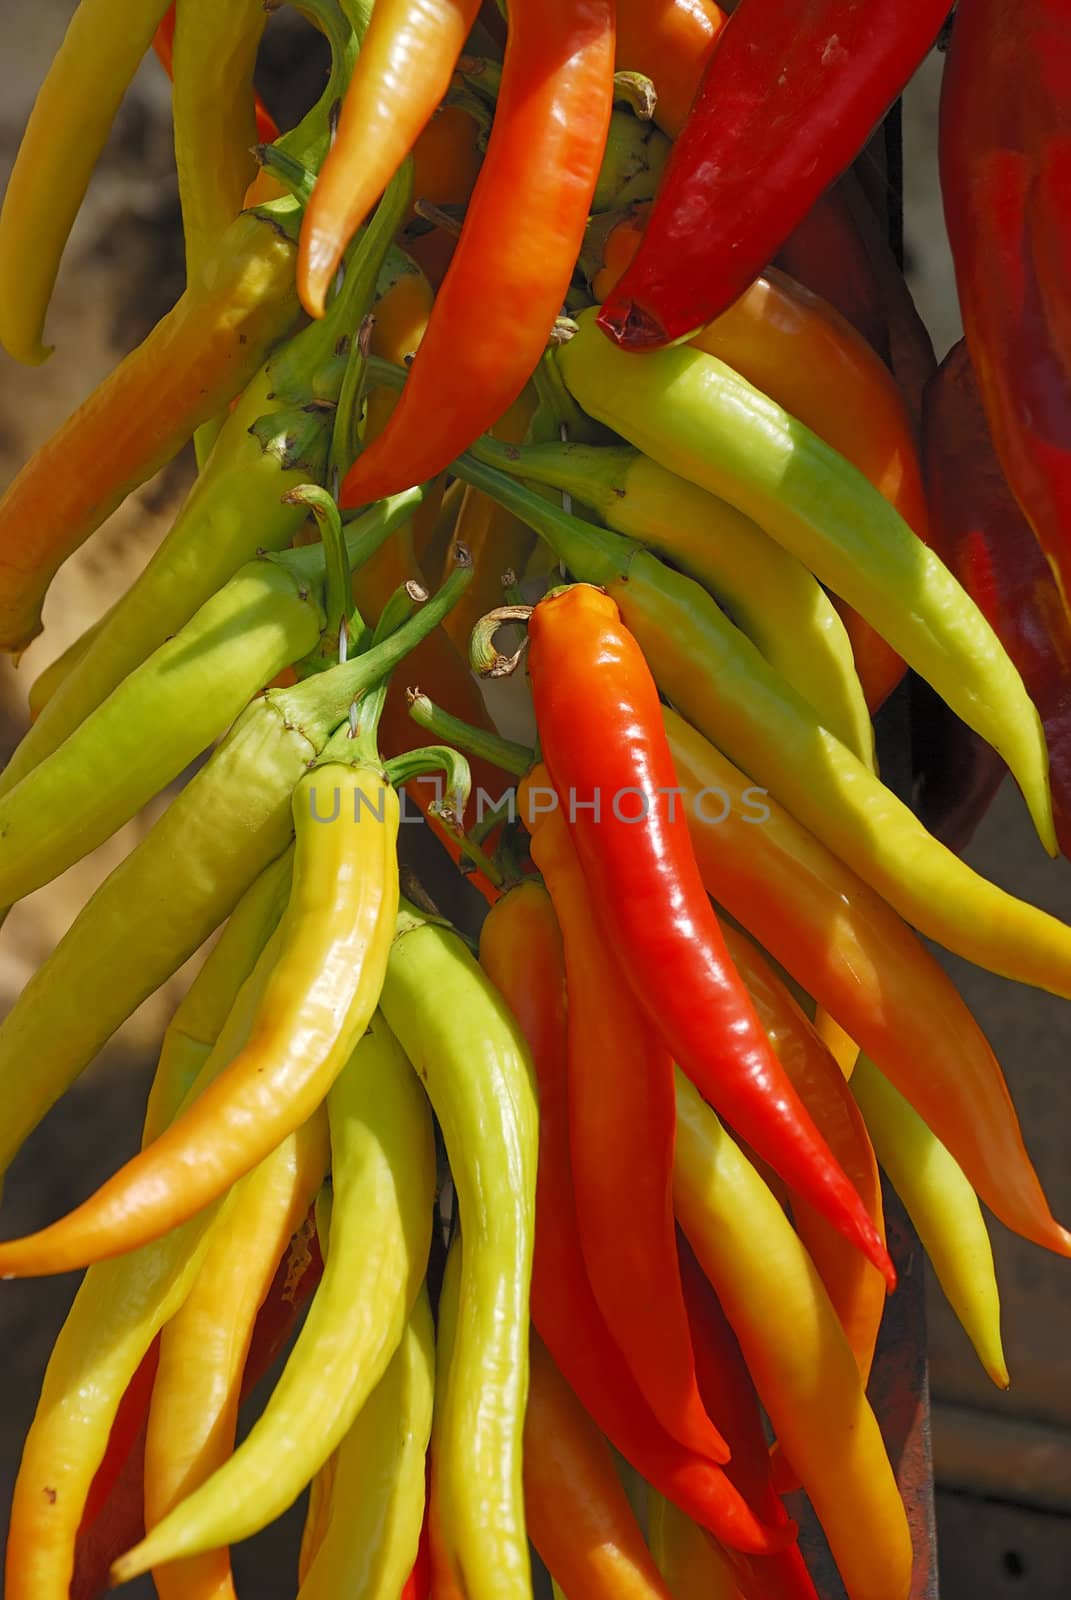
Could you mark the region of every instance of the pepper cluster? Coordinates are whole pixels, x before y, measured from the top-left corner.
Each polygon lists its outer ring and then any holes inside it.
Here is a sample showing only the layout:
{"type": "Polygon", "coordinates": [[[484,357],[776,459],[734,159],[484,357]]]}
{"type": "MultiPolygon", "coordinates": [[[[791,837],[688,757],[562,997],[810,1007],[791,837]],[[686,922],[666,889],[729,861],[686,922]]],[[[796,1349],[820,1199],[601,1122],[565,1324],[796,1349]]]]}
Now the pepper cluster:
{"type": "Polygon", "coordinates": [[[567,1600],[817,1600],[783,1496],[806,1490],[852,1600],[906,1600],[912,1580],[911,1532],[866,1387],[893,1269],[885,1244],[879,1162],[899,1193],[987,1373],[1007,1385],[985,1206],[1027,1240],[1069,1256],[1071,1236],[1051,1215],[994,1053],[920,933],[992,971],[1071,999],[1071,927],[986,882],[955,854],[1009,768],[1049,852],[1071,847],[1071,510],[1060,500],[1071,438],[1066,162],[1071,143],[1070,33],[1056,0],[961,0],[947,71],[941,152],[968,337],[939,371],[853,161],[941,28],[947,0],[876,12],[861,0],[741,0],[728,20],[710,0],[510,0],[507,19],[476,0],[293,0],[332,52],[322,99],[281,135],[253,90],[262,0],[81,0],[33,111],[0,215],[0,342],[34,363],[62,250],[122,93],[151,41],[170,73],[189,285],[178,304],[23,469],[0,501],[0,646],[20,654],[38,633],[50,578],[126,496],[194,438],[200,472],[167,537],[124,597],[32,685],[31,726],[0,778],[0,904],[12,905],[85,856],[209,751],[142,840],[89,900],[0,1026],[0,1170],[130,1013],[218,933],[163,1037],[139,1151],[67,1217],[0,1248],[2,1277],[88,1268],[53,1353],[15,1487],[6,1559],[9,1600],[83,1598],[149,1570],[163,1600],[233,1596],[229,1551],[309,1492],[296,1590],[303,1600],[524,1600],[534,1588],[530,1542],[567,1600]],[[878,774],[872,716],[911,666],[948,720],[925,752],[916,813],[878,774]],[[487,902],[477,942],[456,931],[398,857],[407,798],[487,902]],[[524,665],[538,749],[501,736],[479,687],[524,665]],[[289,1347],[251,1431],[236,1446],[237,1408],[289,1347]]]}

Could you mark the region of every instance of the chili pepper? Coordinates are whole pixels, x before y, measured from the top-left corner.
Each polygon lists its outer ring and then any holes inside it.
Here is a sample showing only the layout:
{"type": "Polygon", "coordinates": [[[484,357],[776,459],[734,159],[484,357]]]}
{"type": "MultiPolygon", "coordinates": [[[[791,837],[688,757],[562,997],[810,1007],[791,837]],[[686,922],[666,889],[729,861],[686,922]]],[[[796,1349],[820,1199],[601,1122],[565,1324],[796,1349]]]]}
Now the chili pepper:
{"type": "MultiPolygon", "coordinates": [[[[169,78],[173,78],[173,61],[176,20],[176,3],[172,1],[155,32],[152,43],[155,52],[169,78]]],[[[279,136],[279,128],[258,95],[254,95],[254,104],[257,141],[263,144],[273,143],[279,136]]]]}
{"type": "MultiPolygon", "coordinates": [[[[728,1448],[700,1400],[677,1260],[672,1202],[672,1173],[675,1112],[672,1059],[660,1036],[626,986],[625,975],[599,925],[565,818],[555,810],[533,821],[532,856],[548,887],[562,934],[568,993],[568,1112],[572,1178],[581,1247],[595,1299],[652,1411],[668,1432],[685,1447],[720,1464],[728,1460],[728,1448]],[[619,1225],[623,1214],[629,1218],[627,1233],[619,1225]]],[[[538,786],[548,776],[538,767],[531,780],[538,786]]]]}
{"type": "Polygon", "coordinates": [[[1000,1303],[988,1231],[976,1196],[961,1167],[893,1084],[865,1056],[860,1057],[851,1079],[851,1091],[862,1110],[880,1160],[910,1216],[944,1292],[992,1381],[1000,1388],[1008,1388],[1009,1380],[1000,1333],[1000,1303]]]}
{"type": "Polygon", "coordinates": [[[322,1465],[310,1482],[298,1558],[297,1575],[299,1592],[326,1533],[332,1510],[332,1498],[338,1455],[337,1449],[322,1465]]]}
{"type": "MultiPolygon", "coordinates": [[[[861,1197],[879,1235],[884,1239],[884,1221],[878,1166],[865,1123],[837,1065],[808,1020],[751,941],[729,926],[725,928],[726,944],[734,964],[744,982],[779,1059],[837,1159],[861,1197]]],[[[885,1301],[884,1285],[819,1214],[804,1201],[792,1199],[792,1214],[796,1230],[816,1267],[848,1339],[864,1385],[868,1380],[885,1301]]]]}
{"type": "Polygon", "coordinates": [[[94,639],[104,627],[111,613],[110,609],[81,633],[46,667],[40,671],[28,690],[27,701],[31,723],[37,719],[58,690],[69,678],[76,664],[82,661],[94,639]]]}
{"type": "MultiPolygon", "coordinates": [[[[94,1266],[86,1275],[52,1353],[35,1421],[27,1438],[13,1505],[7,1552],[7,1593],[35,1597],[66,1592],[73,1568],[75,1538],[87,1492],[107,1444],[112,1423],[130,1381],[162,1326],[178,1311],[194,1283],[217,1219],[224,1229],[237,1196],[231,1196],[221,1205],[207,1208],[161,1240],[115,1260],[94,1266]]],[[[285,1160],[302,1173],[327,1166],[323,1124],[315,1121],[292,1137],[274,1159],[285,1160]]],[[[234,1019],[233,1037],[240,1037],[242,1018],[234,1019]]],[[[248,981],[251,994],[260,980],[256,974],[248,981]]]]}
{"type": "Polygon", "coordinates": [[[556,444],[524,447],[496,447],[485,438],[472,450],[475,457],[534,483],[549,483],[591,508],[606,525],[661,553],[707,588],[764,656],[812,706],[824,724],[869,765],[873,765],[873,730],[853,665],[850,646],[828,596],[805,566],[748,518],[718,498],[627,447],[556,444]]]}
{"type": "Polygon", "coordinates": [[[477,10],[477,0],[432,0],[427,5],[408,0],[389,0],[373,13],[343,101],[336,136],[321,169],[302,225],[298,272],[302,303],[311,316],[322,316],[326,293],[349,240],[414,145],[446,91],[458,57],[477,10]]]}
{"type": "MultiPolygon", "coordinates": [[[[916,679],[910,685],[910,740],[913,786],[912,805],[927,830],[957,855],[965,851],[1007,777],[1007,768],[1000,755],[964,725],[927,685],[916,679]]],[[[1052,782],[1058,843],[1061,831],[1057,813],[1056,781],[1052,782]]],[[[1046,576],[1052,578],[1046,563],[1046,576]]]]}
{"type": "Polygon", "coordinates": [[[648,1535],[652,1554],[673,1600],[749,1600],[748,1590],[741,1586],[741,1575],[728,1557],[703,1530],[668,1500],[654,1493],[650,1498],[648,1535]]]}
{"type": "Polygon", "coordinates": [[[293,818],[296,835],[293,888],[281,929],[281,946],[247,1045],[235,1059],[217,1061],[204,1069],[190,1101],[166,1132],[104,1185],[84,1205],[30,1244],[0,1246],[0,1270],[57,1271],[130,1248],[155,1237],[221,1194],[312,1113],[363,1035],[379,996],[397,908],[396,844],[400,813],[397,798],[385,776],[358,743],[350,766],[338,741],[335,756],[301,780],[294,793],[293,818]]]}
{"type": "Polygon", "coordinates": [[[294,1349],[257,1424],[231,1458],[151,1530],[144,1541],[113,1565],[113,1581],[123,1582],[156,1565],[250,1536],[286,1510],[347,1433],[397,1351],[425,1274],[430,1237],[435,1171],[433,1137],[426,1102],[395,1038],[378,1017],[329,1092],[327,1103],[331,1132],[333,1202],[324,1274],[294,1349]]]}
{"type": "Polygon", "coordinates": [[[45,317],[64,247],[122,98],[166,8],[167,0],[79,0],[63,41],[38,92],[8,183],[0,218],[0,343],[18,360],[37,365],[51,352],[41,343],[45,317]]]}
{"type": "Polygon", "coordinates": [[[569,806],[569,826],[607,940],[637,997],[672,1055],[724,1111],[738,1133],[894,1282],[891,1264],[871,1221],[779,1064],[732,964],[697,869],[684,817],[666,803],[676,784],[662,722],[657,690],[638,645],[623,625],[614,599],[582,584],[541,602],[531,615],[529,660],[537,723],[552,784],[569,806]],[[625,794],[639,798],[640,809],[619,806],[625,794]]]}
{"type": "Polygon", "coordinates": [[[1048,746],[1057,835],[1064,855],[1071,853],[1071,625],[1050,568],[1002,475],[965,344],[961,341],[948,356],[927,391],[925,421],[927,479],[933,510],[935,548],[985,613],[1020,671],[1041,715],[1048,746]]]}
{"type": "Polygon", "coordinates": [[[255,123],[253,76],[257,53],[267,18],[260,0],[243,0],[222,10],[210,0],[180,0],[173,43],[172,98],[176,162],[188,277],[195,277],[212,252],[219,237],[243,207],[243,197],[257,170],[251,149],[260,135],[255,123]]]}
{"type": "MultiPolygon", "coordinates": [[[[5,870],[0,870],[0,901],[8,905],[48,882],[109,837],[219,736],[270,678],[291,660],[301,658],[317,645],[325,621],[319,599],[285,569],[263,559],[245,566],[170,640],[158,648],[57,750],[0,799],[0,833],[6,841],[5,870]]],[[[409,508],[400,506],[398,521],[409,508]]]]}
{"type": "Polygon", "coordinates": [[[678,1134],[674,1192],[679,1220],[734,1329],[766,1413],[800,1476],[824,1530],[850,1600],[905,1600],[911,1583],[912,1549],[906,1516],[873,1412],[867,1404],[856,1362],[810,1258],[778,1204],[694,1088],[678,1070],[678,1134]]]}
{"type": "Polygon", "coordinates": [[[412,146],[414,166],[413,192],[416,198],[440,208],[466,205],[476,181],[482,161],[481,143],[482,128],[470,105],[445,103],[437,108],[412,146]]]}
{"type": "Polygon", "coordinates": [[[713,0],[647,0],[617,0],[617,30],[616,63],[619,70],[638,70],[651,79],[656,93],[654,118],[660,129],[675,139],[684,124],[702,74],[727,19],[713,0]]]}
{"type": "MultiPolygon", "coordinates": [[[[194,1284],[180,1309],[161,1331],[159,1362],[149,1415],[144,1470],[146,1523],[150,1529],[227,1458],[233,1446],[243,1369],[258,1309],[269,1289],[280,1257],[305,1214],[324,1173],[320,1167],[302,1168],[295,1158],[296,1140],[286,1141],[240,1184],[228,1213],[226,1230],[213,1229],[194,1284]]],[[[152,1574],[160,1600],[226,1600],[233,1596],[228,1551],[222,1547],[187,1561],[161,1566],[152,1574]]]]}
{"type": "Polygon", "coordinates": [[[818,723],[794,690],[771,671],[703,590],[627,540],[571,516],[467,455],[455,464],[459,476],[494,495],[527,521],[578,579],[603,585],[617,602],[626,625],[651,660],[660,690],[706,735],[712,738],[809,831],[923,933],[992,971],[1071,997],[1071,931],[1063,923],[988,883],[926,833],[911,812],[818,723]]]}
{"type": "Polygon", "coordinates": [[[0,502],[0,645],[18,653],[40,630],[41,601],[53,574],[131,492],[168,462],[200,423],[218,412],[256,371],[269,347],[284,333],[296,314],[291,284],[293,245],[276,223],[258,212],[239,216],[220,240],[211,262],[144,342],[118,366],[17,475],[0,502]]]}
{"type": "Polygon", "coordinates": [[[434,1328],[425,1289],[417,1297],[400,1345],[382,1377],[338,1447],[327,1528],[299,1589],[300,1600],[333,1600],[343,1593],[366,1600],[397,1600],[418,1552],[425,1499],[425,1460],[431,1425],[434,1382],[434,1328]]]}
{"type": "Polygon", "coordinates": [[[944,567],[855,468],[712,356],[679,347],[636,360],[599,338],[590,311],[580,317],[580,332],[557,355],[565,381],[584,408],[669,468],[728,499],[802,559],[819,578],[868,619],[968,724],[1002,752],[1022,787],[1042,841],[1051,851],[1053,840],[1046,757],[1040,721],[1018,675],[981,613],[944,567]]]}
{"type": "MultiPolygon", "coordinates": [[[[695,1349],[697,1374],[706,1405],[725,1418],[732,1454],[727,1471],[743,1495],[775,1525],[788,1517],[774,1485],[770,1454],[757,1393],[736,1338],[686,1239],[680,1238],[681,1274],[695,1349]]],[[[764,1600],[816,1600],[816,1592],[798,1543],[775,1554],[747,1559],[732,1556],[736,1579],[764,1600]]]]}
{"type": "Polygon", "coordinates": [[[322,482],[326,474],[327,448],[346,363],[341,355],[377,290],[377,311],[391,298],[406,264],[393,250],[380,265],[397,215],[386,207],[375,218],[349,264],[344,284],[323,322],[300,333],[275,353],[251,384],[225,424],[210,463],[200,475],[170,531],[141,574],[118,601],[74,673],[69,676],[42,717],[21,742],[0,779],[0,795],[68,737],[147,656],[179,630],[241,566],[262,551],[279,551],[288,546],[309,513],[306,504],[285,501],[286,490],[306,482],[322,482]]]}
{"type": "Polygon", "coordinates": [[[569,1155],[566,1055],[565,974],[561,938],[549,896],[541,883],[527,882],[509,892],[492,909],[481,930],[480,961],[516,1016],[531,1049],[539,1086],[539,1154],[536,1195],[536,1243],[532,1275],[532,1318],[554,1361],[602,1432],[660,1491],[729,1544],[760,1551],[779,1548],[794,1534],[792,1529],[764,1527],[718,1466],[678,1445],[655,1420],[595,1302],[579,1243],[569,1155]]]}
{"type": "Polygon", "coordinates": [[[145,1426],[158,1365],[159,1343],[157,1338],[146,1352],[123,1394],[110,1429],[106,1450],[86,1495],[78,1537],[82,1536],[105,1506],[145,1426]]]}
{"type": "Polygon", "coordinates": [[[204,768],[199,771],[130,855],[114,870],[22,992],[0,1028],[0,1075],[6,1108],[0,1166],[8,1165],[24,1138],[125,1017],[183,963],[224,918],[259,872],[286,848],[291,835],[291,793],[356,699],[381,679],[440,620],[468,581],[468,570],[460,565],[437,596],[392,636],[364,655],[289,689],[267,691],[245,711],[204,768]],[[32,1076],[23,1069],[27,1058],[37,1063],[32,1076]]]}
{"type": "Polygon", "coordinates": [[[520,1032],[476,962],[455,934],[424,920],[404,903],[382,993],[382,1008],[426,1088],[445,1140],[465,1242],[461,1274],[461,1315],[445,1392],[436,1466],[451,1515],[445,1534],[450,1566],[464,1573],[465,1592],[475,1600],[485,1593],[524,1595],[530,1582],[521,1479],[523,1417],[527,1382],[528,1288],[532,1256],[537,1117],[530,1059],[520,1032]]]}
{"type": "Polygon", "coordinates": [[[456,1574],[451,1550],[450,1527],[453,1515],[442,1465],[446,1408],[445,1403],[455,1358],[461,1298],[462,1245],[460,1235],[456,1232],[450,1242],[443,1267],[437,1308],[435,1398],[428,1466],[428,1512],[429,1592],[437,1600],[461,1600],[469,1592],[467,1582],[463,1590],[456,1574]]]}
{"type": "MultiPolygon", "coordinates": [[[[927,537],[926,503],[913,437],[912,423],[899,390],[883,363],[833,306],[771,268],[690,343],[723,360],[857,466],[923,540],[927,537]]],[[[904,663],[859,615],[840,603],[870,707],[876,710],[904,674],[904,663]]],[[[627,217],[608,238],[603,251],[605,265],[591,282],[597,300],[606,297],[632,258],[641,236],[639,218],[627,217]]]]}
{"type": "MultiPolygon", "coordinates": [[[[948,976],[887,903],[790,816],[772,797],[761,792],[674,712],[663,713],[673,761],[700,871],[706,886],[872,1057],[948,1146],[988,1205],[1011,1227],[1044,1246],[1066,1254],[1071,1240],[1053,1221],[1022,1140],[1007,1088],[990,1046],[948,976]]],[[[1007,939],[1043,948],[1042,914],[1013,901],[1005,910],[1002,894],[980,879],[958,881],[963,865],[949,855],[954,869],[941,892],[961,902],[965,920],[973,916],[984,944],[1003,915],[1021,919],[1022,927],[1007,939]]],[[[1053,918],[1049,939],[1067,937],[1053,918]]],[[[988,953],[974,946],[975,958],[988,953]]]]}
{"type": "Polygon", "coordinates": [[[933,43],[948,11],[944,0],[929,0],[876,21],[864,0],[811,0],[805,5],[769,6],[747,0],[735,10],[710,58],[688,119],[678,139],[638,257],[600,314],[600,325],[611,339],[629,349],[654,348],[691,332],[723,312],[756,277],[822,192],[853,160],[933,43]]]}
{"type": "Polygon", "coordinates": [[[141,1145],[146,1148],[171,1123],[214,1046],[236,996],[282,916],[289,898],[293,869],[293,852],[289,850],[266,868],[249,887],[229,917],[220,936],[181,1001],[165,1031],[148,1099],[141,1145]]]}
{"type": "Polygon", "coordinates": [[[614,108],[610,117],[602,160],[590,210],[595,215],[649,201],[655,193],[671,148],[671,142],[650,121],[642,119],[629,110],[614,108]]]}
{"type": "Polygon", "coordinates": [[[999,0],[975,0],[958,14],[943,78],[940,118],[940,170],[945,213],[967,341],[992,435],[1006,478],[1048,559],[1067,605],[1071,605],[1071,541],[1067,535],[1071,490],[1071,355],[1048,309],[1067,289],[1049,278],[1050,252],[1045,240],[1064,227],[1060,207],[1052,208],[1049,180],[1066,161],[1068,118],[1062,88],[1070,63],[1064,11],[1057,0],[1035,0],[1025,8],[999,0]]]}
{"type": "Polygon", "coordinates": [[[523,0],[513,7],[495,123],[451,266],[438,294],[433,315],[387,429],[355,462],[343,485],[342,504],[355,505],[379,498],[392,481],[424,481],[449,465],[455,455],[515,402],[539,360],[566,293],[586,224],[611,111],[614,31],[611,0],[523,0]],[[504,225],[504,216],[524,218],[521,230],[504,225]],[[454,403],[441,404],[446,384],[454,403]]]}
{"type": "Polygon", "coordinates": [[[531,1342],[531,1370],[524,1445],[524,1484],[529,1533],[541,1558],[569,1594],[597,1600],[669,1600],[670,1591],[661,1579],[614,1468],[608,1446],[561,1375],[537,1335],[531,1342]]]}

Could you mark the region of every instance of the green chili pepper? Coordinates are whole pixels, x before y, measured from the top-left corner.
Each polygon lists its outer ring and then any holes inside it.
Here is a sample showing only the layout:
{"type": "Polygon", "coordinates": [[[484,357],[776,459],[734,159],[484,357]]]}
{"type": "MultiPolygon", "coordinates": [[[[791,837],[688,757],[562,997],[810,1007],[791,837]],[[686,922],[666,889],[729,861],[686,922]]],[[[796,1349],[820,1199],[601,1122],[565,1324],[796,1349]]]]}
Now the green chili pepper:
{"type": "Polygon", "coordinates": [[[471,570],[460,565],[435,597],[401,629],[370,652],[290,689],[267,691],[243,713],[221,745],[135,849],[106,879],[51,955],[30,980],[0,1028],[0,1091],[6,1111],[0,1141],[0,1170],[4,1170],[30,1132],[118,1026],[189,957],[225,917],[260,871],[286,849],[291,837],[291,791],[359,696],[383,677],[439,623],[471,579],[471,570]]]}
{"type": "Polygon", "coordinates": [[[332,1208],[324,1274],[301,1333],[263,1414],[236,1453],[191,1495],[177,1505],[113,1570],[114,1581],[125,1581],[154,1566],[251,1536],[288,1508],[341,1441],[384,1374],[399,1345],[425,1275],[430,1241],[435,1178],[434,1139],[426,1100],[400,1046],[381,1019],[376,1018],[328,1095],[332,1164],[332,1208]]]}
{"type": "Polygon", "coordinates": [[[468,1600],[529,1600],[530,1573],[522,1490],[522,1440],[527,1385],[528,1295],[533,1238],[537,1119],[531,1064],[522,1036],[502,1001],[460,939],[449,930],[427,921],[404,903],[381,999],[382,1009],[426,1087],[443,1134],[457,1196],[463,1239],[460,1314],[438,1434],[436,1472],[440,1475],[450,1519],[442,1531],[468,1600]]]}
{"type": "Polygon", "coordinates": [[[748,517],[686,479],[677,476],[635,450],[568,443],[516,448],[485,438],[471,448],[473,456],[528,481],[552,485],[589,507],[606,525],[665,556],[709,590],[768,661],[811,704],[823,723],[870,767],[874,762],[873,730],[845,627],[827,594],[806,567],[748,517]]]}
{"type": "Polygon", "coordinates": [[[984,880],[925,830],[909,809],[821,724],[793,687],[778,675],[697,583],[670,569],[636,543],[581,521],[465,455],[454,464],[458,476],[501,501],[537,531],[576,578],[607,588],[644,652],[660,689],[688,721],[779,801],[921,932],[990,970],[1071,998],[1071,928],[984,880]]]}
{"type": "Polygon", "coordinates": [[[982,613],[935,554],[920,541],[895,510],[855,467],[718,359],[688,347],[676,346],[637,356],[626,354],[600,333],[592,309],[580,314],[577,336],[559,350],[557,358],[567,385],[585,410],[665,466],[731,502],[805,563],[824,584],[851,605],[928,681],[962,720],[1001,753],[1021,786],[1040,838],[1051,855],[1057,853],[1042,722],[1017,672],[982,613]]]}

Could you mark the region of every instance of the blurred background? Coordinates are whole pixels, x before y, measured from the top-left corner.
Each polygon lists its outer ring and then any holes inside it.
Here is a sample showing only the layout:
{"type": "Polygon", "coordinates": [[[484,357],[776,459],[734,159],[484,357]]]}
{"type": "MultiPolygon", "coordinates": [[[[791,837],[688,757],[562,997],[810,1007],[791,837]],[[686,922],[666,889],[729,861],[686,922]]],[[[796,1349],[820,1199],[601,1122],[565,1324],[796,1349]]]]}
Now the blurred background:
{"type": "MultiPolygon", "coordinates": [[[[1066,1600],[1071,1590],[1071,1269],[992,1224],[1012,1389],[1001,1395],[988,1383],[920,1255],[910,1270],[925,1272],[942,1597],[946,1600],[1066,1600]]],[[[42,369],[22,369],[0,352],[0,488],[29,454],[174,302],[184,284],[179,214],[170,138],[168,85],[161,69],[149,58],[125,102],[66,254],[47,328],[56,353],[42,369]]],[[[29,1232],[74,1205],[135,1148],[156,1044],[183,985],[182,974],[129,1021],[32,1140],[6,1179],[4,1235],[29,1232]]],[[[1030,1148],[1058,1218],[1071,1219],[1071,1006],[1010,984],[942,955],[1004,1064],[1030,1148]]],[[[57,577],[45,610],[46,630],[17,669],[0,665],[0,758],[5,758],[26,723],[26,688],[39,671],[108,607],[165,532],[193,473],[186,454],[128,501],[57,577]]],[[[910,282],[940,358],[961,333],[936,181],[936,112],[942,58],[933,55],[908,93],[904,111],[906,248],[910,282]]],[[[77,1284],[72,1278],[0,1285],[0,1362],[6,1398],[0,1413],[0,1520],[5,1514],[49,1349],[77,1284]]],[[[92,890],[152,819],[152,813],[12,913],[0,938],[0,1010],[4,1012],[92,890]]],[[[5,180],[34,94],[73,8],[72,0],[0,0],[0,186],[5,180]]],[[[1017,894],[1071,920],[1071,865],[1048,862],[1034,836],[1017,792],[1007,783],[967,855],[973,866],[1017,894]]],[[[263,94],[284,126],[314,98],[322,81],[319,57],[304,28],[282,13],[269,26],[263,54],[263,94]]],[[[236,1551],[238,1590],[269,1600],[292,1595],[300,1506],[284,1524],[236,1551]]],[[[153,1593],[150,1586],[131,1585],[131,1597],[153,1593]]]]}

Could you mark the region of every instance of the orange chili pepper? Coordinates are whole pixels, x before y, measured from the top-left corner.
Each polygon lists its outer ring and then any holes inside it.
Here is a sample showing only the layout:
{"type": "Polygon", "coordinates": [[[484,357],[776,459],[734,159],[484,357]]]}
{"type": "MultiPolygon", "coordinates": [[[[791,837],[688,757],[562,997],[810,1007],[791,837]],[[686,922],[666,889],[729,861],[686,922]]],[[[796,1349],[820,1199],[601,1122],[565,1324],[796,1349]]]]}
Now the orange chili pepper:
{"type": "Polygon", "coordinates": [[[658,1572],[618,1476],[605,1440],[566,1382],[539,1337],[533,1334],[530,1349],[530,1378],[524,1440],[524,1481],[526,1516],[530,1537],[549,1571],[571,1600],[670,1600],[670,1594],[658,1572]]]}
{"type": "Polygon", "coordinates": [[[724,11],[710,0],[617,0],[617,37],[616,62],[618,71],[637,71],[651,79],[657,95],[653,121],[672,138],[678,134],[686,118],[707,62],[727,19],[724,11]]]}

